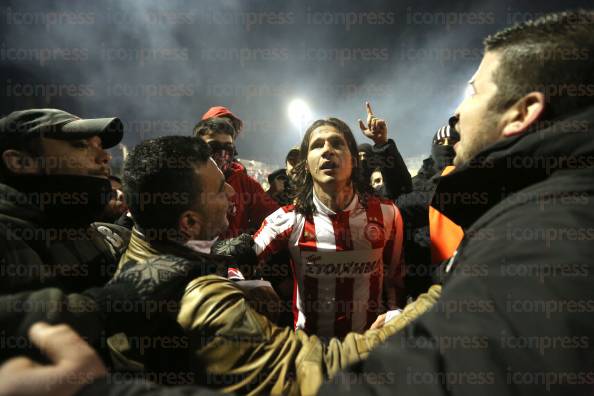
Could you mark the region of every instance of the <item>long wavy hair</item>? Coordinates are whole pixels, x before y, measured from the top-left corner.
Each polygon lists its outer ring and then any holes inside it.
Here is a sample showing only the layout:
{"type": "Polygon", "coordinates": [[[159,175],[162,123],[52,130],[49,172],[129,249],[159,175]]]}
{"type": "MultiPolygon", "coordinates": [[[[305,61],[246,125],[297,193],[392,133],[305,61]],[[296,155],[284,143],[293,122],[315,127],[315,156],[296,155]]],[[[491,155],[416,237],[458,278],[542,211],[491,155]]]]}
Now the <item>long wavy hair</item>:
{"type": "Polygon", "coordinates": [[[339,119],[330,117],[332,118],[320,119],[313,122],[306,131],[300,146],[299,158],[294,170],[296,190],[295,195],[295,211],[309,217],[314,213],[315,209],[313,201],[313,179],[306,166],[309,147],[310,137],[314,130],[321,126],[331,126],[344,136],[346,142],[352,159],[352,170],[350,181],[353,187],[354,193],[358,195],[360,201],[366,208],[367,198],[371,191],[369,183],[365,181],[363,175],[358,158],[358,154],[357,143],[351,130],[346,123],[339,119]]]}

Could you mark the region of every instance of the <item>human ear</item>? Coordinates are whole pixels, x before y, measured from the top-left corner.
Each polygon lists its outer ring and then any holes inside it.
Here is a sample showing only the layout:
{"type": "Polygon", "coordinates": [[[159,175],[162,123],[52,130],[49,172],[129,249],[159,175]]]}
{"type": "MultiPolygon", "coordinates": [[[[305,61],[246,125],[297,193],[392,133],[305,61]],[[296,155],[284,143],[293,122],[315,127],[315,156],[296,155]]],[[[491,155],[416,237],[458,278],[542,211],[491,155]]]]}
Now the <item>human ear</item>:
{"type": "Polygon", "coordinates": [[[2,154],[2,159],[6,167],[10,172],[18,175],[35,174],[39,174],[39,167],[35,160],[31,156],[25,152],[17,150],[11,149],[7,149],[2,154]]]}
{"type": "Polygon", "coordinates": [[[187,210],[181,214],[178,223],[179,231],[183,239],[187,240],[191,240],[200,239],[200,234],[202,227],[202,223],[200,217],[197,212],[191,210],[187,210]]]}
{"type": "Polygon", "coordinates": [[[502,130],[502,135],[505,137],[511,137],[523,133],[538,121],[541,117],[545,108],[545,95],[541,92],[531,92],[520,99],[508,110],[504,113],[503,120],[504,126],[502,130]]]}

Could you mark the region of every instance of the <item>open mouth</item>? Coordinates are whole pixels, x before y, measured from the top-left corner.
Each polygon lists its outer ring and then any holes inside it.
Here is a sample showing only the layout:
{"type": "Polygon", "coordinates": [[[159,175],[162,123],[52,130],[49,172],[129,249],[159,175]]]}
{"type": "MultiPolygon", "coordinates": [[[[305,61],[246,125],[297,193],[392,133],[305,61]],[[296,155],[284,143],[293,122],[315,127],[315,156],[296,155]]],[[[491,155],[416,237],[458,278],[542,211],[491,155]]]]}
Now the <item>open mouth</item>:
{"type": "Polygon", "coordinates": [[[331,162],[325,162],[320,166],[320,170],[332,170],[337,168],[338,167],[335,163],[331,162]]]}

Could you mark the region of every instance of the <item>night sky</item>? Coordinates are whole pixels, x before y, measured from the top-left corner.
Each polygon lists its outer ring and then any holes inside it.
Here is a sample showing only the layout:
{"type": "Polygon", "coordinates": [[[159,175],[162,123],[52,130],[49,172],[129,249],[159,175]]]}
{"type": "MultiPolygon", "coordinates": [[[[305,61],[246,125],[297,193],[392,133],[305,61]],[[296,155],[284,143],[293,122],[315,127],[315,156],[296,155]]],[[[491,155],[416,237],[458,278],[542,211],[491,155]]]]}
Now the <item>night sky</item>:
{"type": "Polygon", "coordinates": [[[406,158],[429,153],[431,135],[444,124],[462,98],[467,84],[482,56],[482,41],[485,36],[513,23],[536,17],[543,13],[581,7],[592,8],[592,1],[487,1],[483,2],[407,1],[159,1],[153,0],[91,1],[3,1],[0,7],[1,34],[0,49],[0,70],[1,114],[28,107],[57,107],[83,117],[118,116],[126,126],[124,144],[133,145],[146,138],[169,134],[189,134],[201,115],[212,105],[227,105],[245,122],[245,128],[237,143],[240,157],[281,164],[288,148],[299,142],[299,132],[286,115],[288,103],[296,97],[308,102],[315,118],[334,116],[344,119],[353,129],[361,143],[366,140],[357,127],[357,119],[365,117],[364,102],[369,100],[378,116],[388,120],[389,132],[406,158]]]}

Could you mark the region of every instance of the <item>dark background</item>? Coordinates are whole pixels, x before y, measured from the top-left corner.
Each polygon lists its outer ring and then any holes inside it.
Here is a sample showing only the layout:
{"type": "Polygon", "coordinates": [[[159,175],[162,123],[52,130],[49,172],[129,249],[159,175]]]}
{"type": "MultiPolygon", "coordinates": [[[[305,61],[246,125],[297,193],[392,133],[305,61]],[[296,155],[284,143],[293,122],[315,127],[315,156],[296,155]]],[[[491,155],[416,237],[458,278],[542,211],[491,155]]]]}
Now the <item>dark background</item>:
{"type": "Polygon", "coordinates": [[[0,47],[0,113],[31,107],[58,107],[82,117],[118,116],[126,126],[124,143],[130,147],[145,138],[169,134],[190,134],[195,121],[212,105],[227,105],[245,122],[245,128],[238,142],[240,157],[281,164],[288,148],[299,142],[299,132],[288,120],[287,106],[291,99],[298,97],[308,102],[316,118],[336,116],[345,120],[363,142],[356,120],[365,116],[364,101],[369,99],[377,115],[388,120],[390,137],[394,137],[405,158],[429,153],[430,137],[448,118],[464,95],[466,84],[482,58],[482,39],[505,26],[553,11],[582,7],[591,8],[591,1],[456,1],[252,1],[169,1],[143,0],[109,1],[22,1],[3,1],[0,7],[1,38],[0,47]]]}

